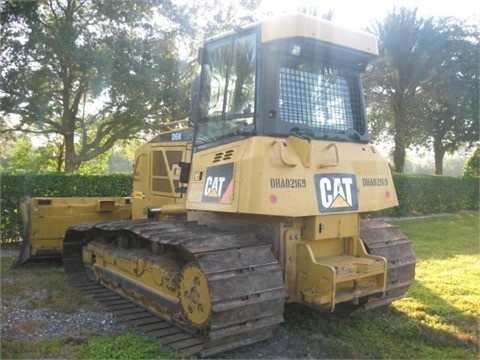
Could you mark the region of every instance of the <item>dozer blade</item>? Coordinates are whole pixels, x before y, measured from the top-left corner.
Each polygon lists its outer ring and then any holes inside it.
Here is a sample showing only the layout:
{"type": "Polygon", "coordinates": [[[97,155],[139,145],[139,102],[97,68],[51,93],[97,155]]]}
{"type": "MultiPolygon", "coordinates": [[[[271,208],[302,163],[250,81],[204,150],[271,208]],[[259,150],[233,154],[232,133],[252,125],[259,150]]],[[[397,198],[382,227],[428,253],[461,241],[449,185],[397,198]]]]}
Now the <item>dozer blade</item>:
{"type": "Polygon", "coordinates": [[[20,265],[30,260],[48,260],[61,259],[63,250],[63,239],[68,226],[92,221],[113,220],[127,219],[131,217],[131,198],[117,197],[90,197],[86,198],[78,197],[59,197],[57,198],[27,198],[20,204],[20,208],[23,225],[23,238],[19,257],[16,265],[20,265]]]}

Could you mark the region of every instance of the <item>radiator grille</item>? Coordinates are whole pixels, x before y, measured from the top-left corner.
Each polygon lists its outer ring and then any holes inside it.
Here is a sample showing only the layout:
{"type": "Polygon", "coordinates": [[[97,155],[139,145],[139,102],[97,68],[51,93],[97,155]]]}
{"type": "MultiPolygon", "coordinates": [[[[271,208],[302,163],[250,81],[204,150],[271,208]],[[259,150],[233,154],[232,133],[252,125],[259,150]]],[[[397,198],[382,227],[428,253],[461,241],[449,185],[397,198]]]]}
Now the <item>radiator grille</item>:
{"type": "Polygon", "coordinates": [[[215,163],[223,161],[231,160],[232,159],[234,154],[234,150],[231,149],[224,152],[215,153],[213,161],[215,163]]]}

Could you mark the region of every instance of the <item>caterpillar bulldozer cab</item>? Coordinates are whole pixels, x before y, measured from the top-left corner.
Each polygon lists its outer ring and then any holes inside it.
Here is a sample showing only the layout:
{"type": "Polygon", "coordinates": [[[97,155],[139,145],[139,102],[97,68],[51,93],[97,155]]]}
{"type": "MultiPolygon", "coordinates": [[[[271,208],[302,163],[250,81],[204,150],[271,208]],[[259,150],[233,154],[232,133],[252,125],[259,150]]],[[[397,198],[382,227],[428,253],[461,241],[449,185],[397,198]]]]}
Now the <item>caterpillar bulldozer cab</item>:
{"type": "Polygon", "coordinates": [[[193,99],[190,128],[164,133],[137,151],[133,177],[132,219],[71,225],[63,238],[63,259],[66,273],[73,275],[83,274],[200,339],[195,350],[205,356],[266,339],[282,321],[285,302],[299,303],[332,313],[340,308],[365,309],[387,304],[403,296],[414,278],[415,259],[410,242],[398,228],[377,220],[364,220],[366,215],[398,204],[388,164],[370,143],[360,76],[377,52],[377,43],[372,35],[339,27],[327,21],[298,14],[269,19],[208,40],[200,53],[201,74],[193,99]]]}
{"type": "Polygon", "coordinates": [[[410,263],[406,272],[406,282],[398,278],[394,289],[388,277],[387,249],[376,249],[379,234],[401,237],[397,229],[376,223],[377,231],[364,229],[361,238],[361,215],[398,205],[388,165],[369,141],[361,82],[361,74],[377,51],[376,39],[369,34],[353,32],[334,27],[332,23],[304,16],[298,15],[263,22],[257,26],[207,42],[202,53],[199,98],[193,120],[196,126],[186,204],[189,219],[215,226],[256,229],[257,235],[270,245],[283,270],[287,301],[298,302],[332,312],[337,304],[351,302],[355,304],[364,303],[371,297],[370,306],[387,293],[403,293],[412,276],[411,251],[407,251],[410,263]]]}

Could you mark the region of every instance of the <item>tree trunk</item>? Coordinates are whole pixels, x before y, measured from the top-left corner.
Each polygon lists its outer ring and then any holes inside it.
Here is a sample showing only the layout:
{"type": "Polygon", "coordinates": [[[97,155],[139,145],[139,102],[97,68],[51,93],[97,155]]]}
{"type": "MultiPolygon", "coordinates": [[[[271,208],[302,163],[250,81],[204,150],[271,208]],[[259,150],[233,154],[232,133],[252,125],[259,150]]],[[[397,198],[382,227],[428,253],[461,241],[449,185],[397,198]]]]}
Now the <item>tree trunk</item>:
{"type": "Polygon", "coordinates": [[[445,153],[445,150],[441,141],[441,139],[434,139],[434,149],[435,169],[435,175],[443,175],[443,161],[445,153]]]}
{"type": "Polygon", "coordinates": [[[399,136],[395,135],[395,147],[393,153],[393,159],[395,172],[400,173],[404,173],[406,154],[406,150],[405,143],[401,137],[402,136],[399,136]]]}
{"type": "Polygon", "coordinates": [[[68,110],[66,114],[64,114],[64,123],[67,124],[66,127],[67,130],[64,135],[64,145],[65,153],[64,151],[65,163],[65,172],[73,172],[79,169],[80,164],[77,157],[75,149],[75,114],[68,110]]]}
{"type": "Polygon", "coordinates": [[[76,170],[75,161],[74,137],[74,133],[68,133],[64,135],[65,151],[65,172],[72,172],[76,170]]]}
{"type": "Polygon", "coordinates": [[[62,166],[64,163],[65,143],[63,142],[62,144],[58,145],[58,154],[56,158],[56,166],[57,172],[61,172],[62,170],[62,166]]]}
{"type": "Polygon", "coordinates": [[[395,127],[394,144],[393,159],[395,172],[400,173],[404,172],[406,157],[406,140],[407,136],[406,131],[406,118],[400,112],[395,115],[395,127]]]}

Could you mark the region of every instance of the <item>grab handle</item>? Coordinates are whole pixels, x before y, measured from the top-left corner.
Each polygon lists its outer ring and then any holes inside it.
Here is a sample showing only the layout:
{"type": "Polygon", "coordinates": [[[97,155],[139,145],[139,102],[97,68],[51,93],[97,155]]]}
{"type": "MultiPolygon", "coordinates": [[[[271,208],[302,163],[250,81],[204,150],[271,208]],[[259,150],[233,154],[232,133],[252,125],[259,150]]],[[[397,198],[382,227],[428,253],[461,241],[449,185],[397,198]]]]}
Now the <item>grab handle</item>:
{"type": "Polygon", "coordinates": [[[339,152],[336,143],[331,143],[327,145],[324,150],[325,152],[332,148],[334,149],[335,157],[335,161],[333,162],[326,162],[319,165],[319,168],[332,167],[338,166],[339,162],[339,152]]]}
{"type": "Polygon", "coordinates": [[[272,143],[272,145],[273,147],[276,143],[277,145],[279,150],[280,160],[283,165],[290,167],[294,167],[298,165],[298,163],[289,161],[285,158],[284,153],[283,146],[284,148],[284,143],[277,139],[272,143]]]}

